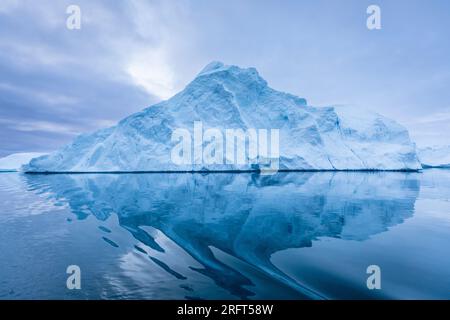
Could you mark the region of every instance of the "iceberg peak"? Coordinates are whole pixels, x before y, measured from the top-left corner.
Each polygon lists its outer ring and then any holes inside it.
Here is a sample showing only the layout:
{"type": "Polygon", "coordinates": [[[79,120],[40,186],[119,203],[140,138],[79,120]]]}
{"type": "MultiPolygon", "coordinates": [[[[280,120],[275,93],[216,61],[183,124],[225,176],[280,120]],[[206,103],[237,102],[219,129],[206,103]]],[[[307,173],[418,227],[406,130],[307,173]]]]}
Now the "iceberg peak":
{"type": "Polygon", "coordinates": [[[223,63],[219,61],[212,61],[203,68],[197,76],[196,78],[208,75],[213,75],[225,72],[226,76],[233,76],[237,78],[242,77],[246,77],[254,81],[263,83],[267,85],[267,83],[259,74],[255,67],[241,68],[235,65],[228,65],[223,63]]]}
{"type": "Polygon", "coordinates": [[[218,61],[213,61],[204,67],[200,73],[196,77],[186,88],[182,93],[188,93],[194,91],[210,94],[213,91],[222,90],[224,94],[232,93],[234,97],[239,97],[243,95],[247,95],[252,92],[252,95],[256,95],[263,94],[268,86],[267,82],[261,77],[256,69],[252,67],[247,68],[243,68],[233,65],[228,65],[218,61]]]}
{"type": "Polygon", "coordinates": [[[203,68],[198,75],[198,76],[203,75],[221,70],[224,70],[230,67],[219,61],[212,61],[203,68]]]}

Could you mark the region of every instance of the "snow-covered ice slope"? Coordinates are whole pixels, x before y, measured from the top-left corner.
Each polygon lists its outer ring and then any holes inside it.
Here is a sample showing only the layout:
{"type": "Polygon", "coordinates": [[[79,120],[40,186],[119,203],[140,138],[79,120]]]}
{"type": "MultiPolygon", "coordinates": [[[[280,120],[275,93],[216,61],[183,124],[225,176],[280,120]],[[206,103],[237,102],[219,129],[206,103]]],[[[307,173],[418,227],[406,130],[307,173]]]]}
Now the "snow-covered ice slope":
{"type": "Polygon", "coordinates": [[[25,164],[29,163],[30,160],[34,158],[46,155],[45,153],[29,152],[31,153],[19,153],[11,154],[5,157],[1,158],[0,159],[0,171],[17,171],[25,164]]]}
{"type": "Polygon", "coordinates": [[[438,146],[423,148],[418,148],[418,156],[421,163],[424,168],[430,168],[434,167],[439,168],[450,168],[450,145],[448,146],[438,146]]]}
{"type": "Polygon", "coordinates": [[[206,164],[176,165],[171,160],[171,151],[176,142],[171,142],[171,133],[178,128],[185,128],[192,132],[194,121],[202,121],[204,129],[217,128],[224,130],[230,128],[280,129],[280,169],[300,170],[415,170],[422,168],[416,157],[415,146],[410,140],[407,130],[395,122],[380,115],[348,107],[313,107],[308,105],[305,99],[272,89],[254,68],[243,69],[236,66],[228,66],[218,62],[213,62],[204,68],[185,89],[170,99],[147,108],[120,121],[116,126],[80,136],[71,144],[48,156],[32,160],[24,169],[28,171],[122,171],[237,170],[252,169],[251,165],[206,164]]]}

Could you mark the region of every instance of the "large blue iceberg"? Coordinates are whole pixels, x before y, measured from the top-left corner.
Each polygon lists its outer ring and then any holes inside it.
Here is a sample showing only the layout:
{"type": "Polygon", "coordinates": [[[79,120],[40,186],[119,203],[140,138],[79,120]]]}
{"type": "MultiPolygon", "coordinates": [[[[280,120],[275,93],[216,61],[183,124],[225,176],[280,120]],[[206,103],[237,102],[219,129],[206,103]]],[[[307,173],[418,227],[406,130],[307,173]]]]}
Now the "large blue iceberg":
{"type": "Polygon", "coordinates": [[[205,128],[218,128],[222,130],[233,128],[279,129],[279,169],[286,170],[419,170],[421,166],[416,155],[415,146],[411,141],[407,130],[397,123],[378,114],[352,107],[310,107],[305,99],[272,89],[254,68],[241,68],[214,62],[206,66],[186,88],[168,100],[153,105],[120,121],[117,125],[94,133],[81,135],[64,148],[49,155],[34,159],[22,169],[29,172],[177,171],[230,170],[251,170],[256,168],[251,164],[175,164],[171,158],[171,151],[175,145],[171,138],[174,130],[184,128],[192,132],[195,121],[201,121],[205,128]]]}

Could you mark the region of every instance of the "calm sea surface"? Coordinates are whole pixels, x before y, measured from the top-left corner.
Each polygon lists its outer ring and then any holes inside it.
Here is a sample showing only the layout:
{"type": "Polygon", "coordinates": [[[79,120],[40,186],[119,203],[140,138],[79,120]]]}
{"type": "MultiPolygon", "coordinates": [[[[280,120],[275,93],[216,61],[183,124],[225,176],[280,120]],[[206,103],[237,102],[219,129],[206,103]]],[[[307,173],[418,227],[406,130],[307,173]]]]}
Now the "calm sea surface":
{"type": "Polygon", "coordinates": [[[350,298],[450,299],[450,170],[425,170],[419,173],[382,172],[378,173],[356,172],[279,173],[273,176],[262,176],[255,174],[131,174],[27,175],[19,173],[0,173],[0,299],[323,299],[350,298]],[[69,290],[66,286],[68,265],[78,265],[81,271],[81,290],[69,290]],[[368,276],[366,270],[369,265],[378,265],[381,271],[381,290],[369,290],[366,283],[368,276]]]}

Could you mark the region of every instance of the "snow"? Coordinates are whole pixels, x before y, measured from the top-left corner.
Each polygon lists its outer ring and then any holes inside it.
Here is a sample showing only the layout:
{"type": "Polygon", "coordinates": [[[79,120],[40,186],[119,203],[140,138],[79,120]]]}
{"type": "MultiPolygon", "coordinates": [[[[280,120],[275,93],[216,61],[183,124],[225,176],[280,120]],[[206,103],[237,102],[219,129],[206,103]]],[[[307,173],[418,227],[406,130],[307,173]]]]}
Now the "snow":
{"type": "Polygon", "coordinates": [[[418,148],[418,156],[423,168],[450,168],[450,145],[447,146],[437,146],[422,148],[418,148]]]}
{"type": "Polygon", "coordinates": [[[171,133],[178,128],[185,128],[192,133],[194,121],[201,121],[204,128],[218,128],[223,131],[230,128],[280,129],[280,169],[287,170],[419,170],[421,166],[416,155],[415,146],[411,141],[407,130],[395,122],[376,113],[364,111],[354,107],[315,107],[308,105],[306,99],[272,89],[254,68],[241,68],[214,62],[206,66],[186,88],[168,100],[161,102],[123,119],[115,126],[90,134],[81,135],[71,144],[47,156],[32,160],[24,169],[28,171],[45,172],[69,171],[73,172],[126,171],[190,171],[213,170],[248,170],[256,167],[249,164],[242,165],[230,164],[196,164],[176,165],[171,160],[171,151],[176,143],[171,141],[171,133]]]}
{"type": "Polygon", "coordinates": [[[16,171],[20,170],[21,166],[30,162],[31,159],[45,155],[47,154],[45,153],[31,152],[27,153],[19,153],[11,154],[3,158],[0,158],[0,171],[16,171]]]}

